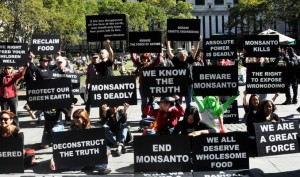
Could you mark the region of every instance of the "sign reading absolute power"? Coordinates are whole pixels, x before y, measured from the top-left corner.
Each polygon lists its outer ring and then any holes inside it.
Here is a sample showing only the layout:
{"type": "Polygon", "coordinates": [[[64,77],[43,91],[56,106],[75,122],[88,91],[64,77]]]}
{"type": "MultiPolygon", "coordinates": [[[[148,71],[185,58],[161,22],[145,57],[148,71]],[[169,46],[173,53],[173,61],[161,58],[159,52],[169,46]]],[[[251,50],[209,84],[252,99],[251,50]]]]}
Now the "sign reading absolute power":
{"type": "Polygon", "coordinates": [[[60,50],[60,36],[58,35],[33,35],[32,38],[31,45],[30,49],[33,53],[43,55],[47,55],[54,54],[60,50]]]}

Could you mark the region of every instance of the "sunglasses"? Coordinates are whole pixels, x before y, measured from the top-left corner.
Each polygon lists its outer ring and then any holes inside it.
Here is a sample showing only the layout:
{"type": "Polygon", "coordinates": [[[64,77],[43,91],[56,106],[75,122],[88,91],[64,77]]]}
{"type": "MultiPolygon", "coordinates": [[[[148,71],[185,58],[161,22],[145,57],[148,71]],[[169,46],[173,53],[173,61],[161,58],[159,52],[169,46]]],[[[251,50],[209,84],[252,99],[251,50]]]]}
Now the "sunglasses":
{"type": "Polygon", "coordinates": [[[2,121],[6,122],[10,119],[8,118],[0,118],[0,122],[2,122],[2,121]]]}
{"type": "Polygon", "coordinates": [[[82,118],[82,116],[73,116],[73,119],[78,119],[82,118]]]}

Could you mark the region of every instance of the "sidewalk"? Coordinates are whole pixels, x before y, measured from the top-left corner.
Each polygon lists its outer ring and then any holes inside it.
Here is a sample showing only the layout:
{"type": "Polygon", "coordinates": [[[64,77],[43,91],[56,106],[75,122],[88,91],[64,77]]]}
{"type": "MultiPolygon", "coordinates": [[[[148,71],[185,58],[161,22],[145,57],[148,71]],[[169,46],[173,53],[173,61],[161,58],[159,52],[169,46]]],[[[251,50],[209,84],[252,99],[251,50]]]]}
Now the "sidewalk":
{"type": "MultiPolygon", "coordinates": [[[[52,173],[49,168],[49,160],[52,156],[52,149],[39,149],[39,144],[41,140],[43,128],[43,122],[37,126],[34,119],[33,121],[29,116],[29,115],[23,108],[26,100],[20,100],[18,107],[20,125],[25,136],[25,148],[32,148],[36,149],[36,158],[38,162],[37,166],[25,170],[25,174],[9,174],[11,175],[4,174],[0,176],[61,176],[88,175],[83,173],[77,174],[66,172],[58,174],[52,173]]],[[[250,170],[255,177],[259,177],[263,173],[268,177],[300,177],[300,152],[295,154],[273,156],[250,158],[250,170]]],[[[114,175],[123,176],[133,176],[134,172],[133,157],[133,150],[132,143],[127,146],[128,152],[119,157],[109,157],[109,163],[108,167],[112,169],[112,173],[108,176],[114,175]]],[[[296,118],[300,119],[300,115],[295,109],[300,105],[281,105],[285,100],[284,94],[280,94],[280,95],[275,102],[277,109],[276,113],[281,117],[291,119],[296,118]]],[[[140,115],[140,100],[138,100],[138,105],[130,105],[128,113],[128,121],[134,136],[135,135],[141,135],[137,130],[139,125],[140,115]]],[[[97,127],[98,115],[98,109],[92,107],[91,114],[92,125],[97,127]]],[[[246,131],[244,124],[231,124],[226,126],[228,129],[233,130],[246,131]]],[[[239,114],[240,120],[244,115],[244,111],[242,107],[242,94],[236,99],[238,100],[239,114]]],[[[78,102],[74,109],[75,110],[79,108],[84,108],[81,98],[78,97],[78,102]]],[[[245,88],[242,85],[239,89],[241,94],[245,88]]],[[[272,98],[273,94],[269,94],[267,98],[272,98]]]]}

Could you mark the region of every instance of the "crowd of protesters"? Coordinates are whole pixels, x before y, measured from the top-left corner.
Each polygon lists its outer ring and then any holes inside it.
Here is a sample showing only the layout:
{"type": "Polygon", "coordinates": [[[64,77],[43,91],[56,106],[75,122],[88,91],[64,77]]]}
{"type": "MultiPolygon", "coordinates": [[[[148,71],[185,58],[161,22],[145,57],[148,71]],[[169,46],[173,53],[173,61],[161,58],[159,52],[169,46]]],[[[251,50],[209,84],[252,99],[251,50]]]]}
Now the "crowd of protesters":
{"type": "MultiPolygon", "coordinates": [[[[237,64],[237,62],[226,59],[218,59],[216,62],[203,59],[203,52],[199,52],[199,45],[201,40],[199,39],[195,44],[194,50],[190,53],[184,49],[179,51],[177,56],[172,50],[170,45],[170,41],[166,40],[167,54],[159,53],[153,54],[149,53],[145,53],[138,55],[132,52],[130,55],[132,61],[137,68],[135,72],[138,76],[139,90],[141,97],[141,129],[143,135],[180,135],[198,136],[203,134],[216,133],[222,133],[226,132],[223,123],[223,115],[226,110],[233,102],[239,94],[239,91],[236,95],[225,97],[218,97],[214,95],[208,96],[201,98],[193,95],[192,80],[193,80],[192,71],[193,67],[198,66],[204,67],[209,65],[226,66],[237,64]],[[182,67],[187,69],[188,76],[189,80],[188,85],[188,91],[184,95],[185,103],[181,97],[173,95],[162,97],[157,102],[152,95],[144,95],[143,90],[142,69],[153,67],[182,67]],[[192,106],[193,98],[197,106],[192,106]]],[[[0,76],[1,81],[0,86],[1,122],[0,133],[2,137],[15,136],[18,134],[20,128],[17,109],[18,105],[18,100],[16,83],[23,75],[25,83],[37,80],[51,79],[50,71],[55,71],[62,74],[75,72],[73,68],[73,63],[77,68],[86,67],[86,82],[81,96],[85,102],[85,109],[78,109],[74,111],[72,106],[61,109],[37,110],[32,110],[26,103],[25,108],[33,119],[40,123],[43,114],[45,121],[41,144],[42,148],[48,148],[52,143],[52,133],[64,131],[66,125],[70,125],[69,130],[86,129],[91,128],[89,116],[91,107],[91,90],[90,83],[92,77],[114,77],[114,64],[120,65],[120,74],[123,75],[127,73],[123,68],[124,61],[121,59],[116,60],[111,46],[111,42],[107,39],[106,44],[106,49],[103,49],[98,53],[93,54],[89,60],[78,53],[73,61],[65,57],[58,53],[55,59],[48,56],[40,56],[38,64],[34,63],[33,59],[36,55],[29,51],[28,62],[25,67],[19,68],[19,72],[13,73],[13,67],[6,66],[3,73],[0,76]],[[65,113],[65,125],[62,120],[62,113],[65,113]]],[[[127,122],[127,114],[129,106],[126,102],[119,105],[99,105],[99,114],[100,122],[99,127],[105,128],[107,142],[109,147],[116,147],[116,155],[120,157],[122,153],[126,153],[125,144],[132,140],[130,129],[127,122]],[[123,105],[123,110],[119,107],[123,105]]],[[[254,123],[265,122],[280,122],[285,121],[275,113],[276,108],[274,102],[279,93],[276,93],[272,100],[266,99],[266,95],[262,95],[252,94],[247,103],[247,91],[244,91],[243,104],[245,111],[244,121],[247,127],[250,141],[254,139],[254,123]]],[[[291,47],[285,51],[281,51],[280,56],[272,63],[268,60],[258,59],[254,61],[261,66],[276,65],[281,58],[284,61],[286,66],[290,68],[293,76],[290,80],[290,84],[286,91],[286,101],[282,104],[297,104],[298,77],[297,76],[299,59],[291,47]],[[293,96],[291,96],[290,88],[292,84],[293,96]]],[[[111,170],[107,168],[107,164],[98,164],[92,168],[98,170],[99,174],[108,174],[111,170]]],[[[52,170],[56,169],[54,160],[52,158],[50,166],[52,170]]],[[[242,58],[244,64],[246,67],[250,60],[242,58]]]]}

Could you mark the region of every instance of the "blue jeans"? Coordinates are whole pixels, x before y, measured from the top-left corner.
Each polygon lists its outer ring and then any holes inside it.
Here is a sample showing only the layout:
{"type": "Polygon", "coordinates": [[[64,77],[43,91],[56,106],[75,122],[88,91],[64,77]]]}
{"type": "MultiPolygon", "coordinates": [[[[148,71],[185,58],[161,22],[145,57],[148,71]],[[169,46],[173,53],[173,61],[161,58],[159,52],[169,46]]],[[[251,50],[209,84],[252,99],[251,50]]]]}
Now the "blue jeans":
{"type": "MultiPolygon", "coordinates": [[[[186,107],[190,107],[191,106],[192,98],[192,93],[193,87],[192,89],[192,84],[188,84],[187,89],[187,94],[186,92],[185,97],[186,107]]],[[[180,101],[181,105],[182,103],[182,96],[179,101],[180,101]]]]}
{"type": "Polygon", "coordinates": [[[113,133],[110,129],[108,125],[104,125],[105,131],[105,133],[107,141],[113,145],[124,145],[126,140],[128,131],[129,131],[126,125],[123,125],[120,130],[121,131],[115,132],[113,133]]]}
{"type": "Polygon", "coordinates": [[[64,131],[64,124],[63,126],[62,122],[54,122],[46,121],[45,123],[42,139],[42,145],[51,145],[52,141],[52,133],[55,132],[60,132],[64,131]]]}

